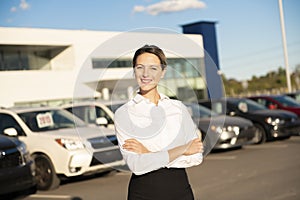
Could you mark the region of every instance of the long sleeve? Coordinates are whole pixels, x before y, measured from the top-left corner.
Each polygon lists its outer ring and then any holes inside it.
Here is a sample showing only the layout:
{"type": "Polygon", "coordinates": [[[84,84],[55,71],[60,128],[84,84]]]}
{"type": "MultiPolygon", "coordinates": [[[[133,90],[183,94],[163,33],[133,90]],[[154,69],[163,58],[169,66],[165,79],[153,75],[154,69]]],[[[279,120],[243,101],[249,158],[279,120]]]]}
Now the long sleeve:
{"type": "MultiPolygon", "coordinates": [[[[187,143],[196,138],[199,137],[198,134],[201,134],[200,131],[195,124],[192,119],[189,112],[184,104],[182,104],[182,131],[184,132],[185,136],[185,143],[187,143]]],[[[195,154],[187,156],[183,155],[179,157],[172,162],[167,165],[167,167],[188,167],[195,166],[201,164],[203,160],[203,156],[202,153],[199,153],[195,154]]]]}
{"type": "Polygon", "coordinates": [[[119,120],[122,120],[119,116],[117,112],[116,111],[115,120],[115,129],[119,147],[123,157],[129,168],[134,174],[139,175],[144,174],[149,172],[166,166],[169,162],[169,155],[167,151],[160,151],[152,153],[140,154],[139,154],[125,150],[122,146],[125,142],[125,140],[130,138],[129,136],[121,132],[119,125],[120,125],[119,120]]]}
{"type": "Polygon", "coordinates": [[[115,112],[114,120],[115,124],[115,130],[118,141],[119,147],[125,161],[132,172],[137,175],[144,174],[164,167],[171,168],[184,168],[199,165],[202,161],[202,154],[199,153],[188,156],[181,155],[171,162],[169,156],[169,150],[183,145],[198,137],[197,134],[198,129],[195,125],[186,107],[180,101],[165,99],[157,106],[146,101],[136,98],[121,107],[115,112]],[[144,145],[151,153],[138,154],[124,149],[123,145],[127,139],[132,139],[133,137],[144,145]]]}

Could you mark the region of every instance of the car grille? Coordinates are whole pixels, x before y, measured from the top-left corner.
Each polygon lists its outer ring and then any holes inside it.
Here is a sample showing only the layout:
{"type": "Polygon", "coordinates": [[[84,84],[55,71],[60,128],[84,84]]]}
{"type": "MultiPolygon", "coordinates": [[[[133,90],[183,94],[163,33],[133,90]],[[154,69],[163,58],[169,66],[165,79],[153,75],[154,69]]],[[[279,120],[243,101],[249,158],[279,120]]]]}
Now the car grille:
{"type": "Polygon", "coordinates": [[[97,152],[93,154],[93,156],[92,160],[90,164],[90,166],[93,166],[101,164],[105,164],[117,161],[124,159],[123,158],[119,149],[113,149],[115,150],[111,150],[102,152],[97,152]]]}
{"type": "Polygon", "coordinates": [[[253,138],[255,136],[255,132],[256,130],[254,126],[251,126],[247,127],[241,128],[239,136],[238,140],[239,138],[239,140],[243,140],[247,141],[247,139],[249,140],[253,138]]]}
{"type": "Polygon", "coordinates": [[[104,137],[97,137],[89,139],[88,140],[91,144],[91,145],[94,149],[98,149],[108,147],[113,146],[118,144],[116,136],[108,136],[104,137]]]}
{"type": "Polygon", "coordinates": [[[8,149],[10,150],[0,151],[0,169],[8,168],[17,166],[21,165],[23,161],[22,162],[22,157],[20,153],[17,149],[8,149]]]}

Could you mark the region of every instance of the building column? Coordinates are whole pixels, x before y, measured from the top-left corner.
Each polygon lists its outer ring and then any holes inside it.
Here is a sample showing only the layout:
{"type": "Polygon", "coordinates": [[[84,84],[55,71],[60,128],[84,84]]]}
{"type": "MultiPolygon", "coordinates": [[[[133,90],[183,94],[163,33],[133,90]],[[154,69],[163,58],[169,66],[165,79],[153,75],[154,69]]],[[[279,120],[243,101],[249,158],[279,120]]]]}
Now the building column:
{"type": "Polygon", "coordinates": [[[205,72],[205,78],[207,86],[207,94],[208,98],[213,99],[217,99],[223,97],[224,93],[223,84],[222,79],[220,75],[220,69],[218,55],[217,42],[215,26],[215,22],[202,21],[198,22],[184,25],[182,25],[184,35],[185,34],[201,34],[203,37],[204,54],[205,72]]]}

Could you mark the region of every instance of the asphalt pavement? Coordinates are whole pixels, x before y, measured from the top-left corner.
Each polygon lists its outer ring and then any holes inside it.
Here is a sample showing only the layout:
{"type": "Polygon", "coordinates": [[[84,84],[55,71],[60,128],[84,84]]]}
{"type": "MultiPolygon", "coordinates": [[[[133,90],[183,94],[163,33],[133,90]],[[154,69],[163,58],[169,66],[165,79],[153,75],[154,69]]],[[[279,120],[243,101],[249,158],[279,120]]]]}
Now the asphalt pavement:
{"type": "MultiPolygon", "coordinates": [[[[259,145],[249,145],[239,149],[227,151],[222,151],[211,153],[205,158],[203,163],[199,166],[190,168],[187,171],[195,196],[195,200],[273,200],[300,200],[300,137],[291,137],[290,139],[271,142],[259,145]]],[[[63,182],[59,188],[51,191],[38,191],[36,194],[26,197],[25,200],[54,200],[58,199],[62,200],[66,199],[79,200],[126,200],[128,181],[131,173],[114,171],[109,173],[74,179],[63,182]]]]}

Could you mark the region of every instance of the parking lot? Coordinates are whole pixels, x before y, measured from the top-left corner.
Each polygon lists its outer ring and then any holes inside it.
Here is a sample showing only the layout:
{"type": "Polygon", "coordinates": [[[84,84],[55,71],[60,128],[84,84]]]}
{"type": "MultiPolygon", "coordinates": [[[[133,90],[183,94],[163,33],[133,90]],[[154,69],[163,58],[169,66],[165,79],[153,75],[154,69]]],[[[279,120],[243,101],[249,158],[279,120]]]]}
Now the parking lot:
{"type": "MultiPolygon", "coordinates": [[[[205,159],[202,165],[188,169],[188,173],[195,196],[195,200],[230,200],[234,199],[243,200],[253,199],[262,200],[296,200],[300,199],[300,175],[299,171],[300,167],[300,137],[291,137],[290,139],[265,143],[266,144],[245,146],[241,149],[211,153],[205,159]]],[[[121,200],[126,199],[128,181],[130,177],[130,173],[126,172],[116,172],[114,171],[110,173],[94,176],[75,179],[63,182],[59,188],[51,191],[44,192],[40,191],[33,195],[27,197],[26,200],[65,199],[83,199],[92,200],[96,199],[111,200],[121,200]]]]}

